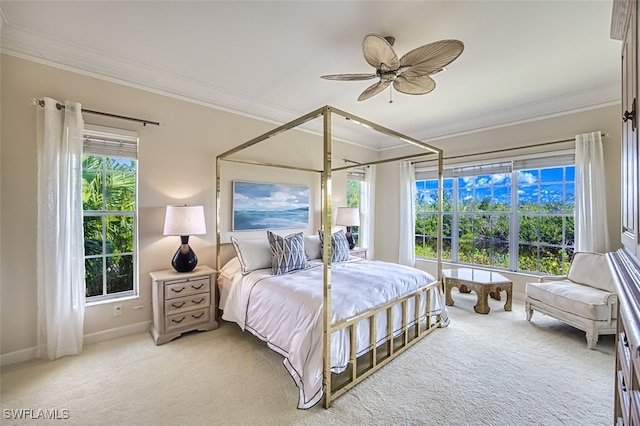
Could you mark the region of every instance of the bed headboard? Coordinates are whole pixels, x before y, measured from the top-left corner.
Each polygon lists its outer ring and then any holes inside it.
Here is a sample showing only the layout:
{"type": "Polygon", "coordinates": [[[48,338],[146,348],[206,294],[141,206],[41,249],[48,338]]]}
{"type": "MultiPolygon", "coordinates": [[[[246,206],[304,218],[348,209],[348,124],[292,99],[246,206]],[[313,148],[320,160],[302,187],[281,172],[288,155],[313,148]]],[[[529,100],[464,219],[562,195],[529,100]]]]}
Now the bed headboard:
{"type": "Polygon", "coordinates": [[[235,257],[236,257],[236,254],[232,244],[230,243],[221,243],[220,246],[220,264],[218,267],[218,271],[230,260],[235,257]]]}

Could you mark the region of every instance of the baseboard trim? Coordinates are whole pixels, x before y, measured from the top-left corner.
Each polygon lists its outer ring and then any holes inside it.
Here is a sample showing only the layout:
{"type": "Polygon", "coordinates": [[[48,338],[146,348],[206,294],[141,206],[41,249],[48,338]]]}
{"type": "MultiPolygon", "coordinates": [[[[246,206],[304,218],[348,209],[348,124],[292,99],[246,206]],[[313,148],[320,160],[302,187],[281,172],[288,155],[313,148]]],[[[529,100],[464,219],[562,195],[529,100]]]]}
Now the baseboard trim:
{"type": "MultiPolygon", "coordinates": [[[[110,329],[84,335],[83,344],[85,346],[129,335],[148,331],[151,323],[151,320],[138,323],[110,329]]],[[[32,347],[0,355],[0,366],[3,366],[31,360],[36,358],[37,352],[37,347],[32,347]]]]}

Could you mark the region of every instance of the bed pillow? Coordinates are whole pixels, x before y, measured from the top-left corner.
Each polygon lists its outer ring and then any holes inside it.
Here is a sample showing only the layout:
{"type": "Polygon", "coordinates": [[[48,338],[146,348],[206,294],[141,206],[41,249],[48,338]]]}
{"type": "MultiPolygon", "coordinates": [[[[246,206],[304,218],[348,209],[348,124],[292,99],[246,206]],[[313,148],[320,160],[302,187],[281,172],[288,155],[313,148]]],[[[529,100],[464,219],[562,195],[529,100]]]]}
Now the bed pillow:
{"type": "MultiPolygon", "coordinates": [[[[349,248],[349,244],[347,240],[343,229],[331,235],[332,253],[331,263],[341,262],[348,260],[350,255],[349,248]]],[[[323,232],[319,229],[319,237],[321,244],[321,252],[323,252],[323,242],[324,244],[323,232]]]]}
{"type": "Polygon", "coordinates": [[[241,265],[238,257],[234,257],[227,262],[220,270],[220,276],[224,277],[228,279],[233,279],[235,275],[242,272],[242,265],[241,265]]]}
{"type": "Polygon", "coordinates": [[[242,274],[245,275],[255,270],[269,268],[272,266],[272,254],[270,245],[268,240],[263,238],[259,239],[239,240],[233,237],[230,238],[236,253],[242,267],[242,274]]]}
{"type": "Polygon", "coordinates": [[[322,247],[320,242],[319,235],[304,235],[304,247],[307,258],[307,260],[318,259],[322,258],[322,247]]]}
{"type": "Polygon", "coordinates": [[[304,236],[302,232],[293,234],[283,237],[267,230],[267,234],[272,254],[272,271],[274,275],[278,275],[300,269],[304,269],[307,265],[306,255],[304,245],[304,236]]]}

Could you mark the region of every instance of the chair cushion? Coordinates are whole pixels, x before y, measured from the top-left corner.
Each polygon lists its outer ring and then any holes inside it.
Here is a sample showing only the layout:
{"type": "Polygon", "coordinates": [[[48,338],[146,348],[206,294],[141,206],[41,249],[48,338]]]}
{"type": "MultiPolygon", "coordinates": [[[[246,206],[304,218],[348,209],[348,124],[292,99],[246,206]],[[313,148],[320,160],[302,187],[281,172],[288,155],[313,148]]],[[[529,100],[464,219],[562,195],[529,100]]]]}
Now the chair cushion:
{"type": "Polygon", "coordinates": [[[530,298],[564,311],[586,318],[593,320],[607,320],[610,313],[610,307],[606,304],[605,299],[611,293],[588,286],[574,283],[567,280],[549,282],[531,283],[526,283],[526,295],[530,298]]]}
{"type": "Polygon", "coordinates": [[[610,292],[615,292],[615,286],[605,255],[597,253],[580,252],[576,252],[572,260],[568,275],[568,279],[574,282],[590,286],[602,290],[610,292]]]}

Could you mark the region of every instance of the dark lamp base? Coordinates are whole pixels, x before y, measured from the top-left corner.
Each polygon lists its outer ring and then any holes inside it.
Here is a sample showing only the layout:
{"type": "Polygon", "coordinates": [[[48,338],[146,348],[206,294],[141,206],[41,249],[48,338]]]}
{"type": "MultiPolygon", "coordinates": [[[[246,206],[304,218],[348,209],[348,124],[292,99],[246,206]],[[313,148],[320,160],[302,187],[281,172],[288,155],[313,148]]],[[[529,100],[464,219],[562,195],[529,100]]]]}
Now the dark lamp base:
{"type": "Polygon", "coordinates": [[[349,245],[349,249],[352,250],[355,246],[355,240],[354,240],[350,230],[350,227],[347,227],[347,231],[345,235],[349,245]]]}
{"type": "Polygon", "coordinates": [[[196,255],[193,251],[188,244],[188,236],[186,237],[182,236],[182,244],[176,252],[172,260],[172,265],[174,269],[178,272],[190,272],[196,267],[198,260],[196,255]]]}

